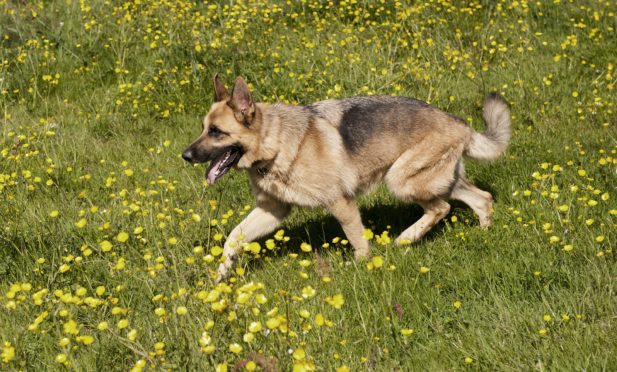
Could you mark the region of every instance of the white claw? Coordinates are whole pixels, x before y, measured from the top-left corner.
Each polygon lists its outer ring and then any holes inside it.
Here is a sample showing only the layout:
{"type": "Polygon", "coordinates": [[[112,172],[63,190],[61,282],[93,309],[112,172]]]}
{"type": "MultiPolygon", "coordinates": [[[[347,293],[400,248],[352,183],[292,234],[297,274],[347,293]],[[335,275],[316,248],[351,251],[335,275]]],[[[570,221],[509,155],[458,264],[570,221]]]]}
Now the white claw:
{"type": "Polygon", "coordinates": [[[224,262],[219,265],[218,272],[218,276],[215,281],[216,285],[224,280],[225,280],[228,275],[228,271],[229,269],[233,264],[233,259],[227,258],[224,262]]]}

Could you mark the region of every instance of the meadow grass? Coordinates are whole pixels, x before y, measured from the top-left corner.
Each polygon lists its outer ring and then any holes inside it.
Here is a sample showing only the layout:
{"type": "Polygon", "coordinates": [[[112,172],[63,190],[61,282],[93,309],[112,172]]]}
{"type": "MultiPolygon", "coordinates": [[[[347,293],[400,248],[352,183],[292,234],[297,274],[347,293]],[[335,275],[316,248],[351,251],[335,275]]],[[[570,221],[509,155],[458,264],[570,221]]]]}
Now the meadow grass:
{"type": "Polygon", "coordinates": [[[468,2],[302,1],[191,2],[186,0],[109,2],[100,0],[15,2],[0,0],[0,131],[0,369],[13,370],[214,370],[579,370],[617,370],[617,311],[615,254],[617,144],[615,110],[617,4],[612,1],[472,1],[468,2]],[[481,131],[481,103],[487,92],[498,91],[511,103],[514,127],[512,142],[505,156],[491,164],[467,162],[468,177],[496,197],[494,222],[489,230],[480,229],[473,212],[457,203],[448,217],[422,241],[407,247],[395,247],[390,241],[420,216],[421,208],[399,203],[381,186],[360,199],[374,259],[357,264],[337,222],[321,210],[295,210],[277,233],[247,247],[228,284],[213,284],[224,237],[253,205],[245,174],[233,171],[213,186],[206,186],[202,166],[186,165],[179,154],[201,130],[200,122],[212,101],[211,78],[218,71],[230,83],[238,74],[248,79],[258,101],[304,103],[330,98],[372,94],[406,95],[422,99],[465,119],[481,131]]]}

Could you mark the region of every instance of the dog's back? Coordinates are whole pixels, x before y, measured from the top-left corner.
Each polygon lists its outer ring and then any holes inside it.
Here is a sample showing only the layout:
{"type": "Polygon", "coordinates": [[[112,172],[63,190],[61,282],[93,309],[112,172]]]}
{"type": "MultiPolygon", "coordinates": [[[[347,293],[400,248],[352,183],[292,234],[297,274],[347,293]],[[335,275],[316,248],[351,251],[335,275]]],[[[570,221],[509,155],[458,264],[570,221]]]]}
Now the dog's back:
{"type": "Polygon", "coordinates": [[[337,129],[337,133],[348,160],[347,167],[353,167],[358,178],[356,190],[364,190],[381,179],[400,156],[410,149],[415,149],[429,163],[436,164],[444,154],[454,148],[458,148],[457,155],[461,155],[465,144],[469,142],[472,132],[464,120],[444,112],[422,101],[404,97],[380,96],[368,96],[322,101],[306,107],[307,114],[326,121],[337,129]]]}

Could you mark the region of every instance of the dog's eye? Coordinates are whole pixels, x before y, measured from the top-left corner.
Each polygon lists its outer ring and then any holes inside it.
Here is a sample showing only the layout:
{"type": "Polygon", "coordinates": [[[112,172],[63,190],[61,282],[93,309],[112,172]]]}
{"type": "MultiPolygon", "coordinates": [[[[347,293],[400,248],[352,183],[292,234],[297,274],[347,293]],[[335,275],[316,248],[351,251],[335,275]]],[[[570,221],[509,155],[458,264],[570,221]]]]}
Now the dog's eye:
{"type": "Polygon", "coordinates": [[[215,138],[220,136],[223,132],[217,127],[213,125],[211,125],[208,130],[208,136],[213,137],[215,138]]]}

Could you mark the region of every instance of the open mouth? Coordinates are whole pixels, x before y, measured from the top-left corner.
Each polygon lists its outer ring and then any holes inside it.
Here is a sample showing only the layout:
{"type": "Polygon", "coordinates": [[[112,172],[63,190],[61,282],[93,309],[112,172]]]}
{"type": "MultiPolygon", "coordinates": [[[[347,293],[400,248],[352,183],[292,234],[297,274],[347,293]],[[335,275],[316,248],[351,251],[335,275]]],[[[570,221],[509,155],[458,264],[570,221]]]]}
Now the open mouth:
{"type": "Polygon", "coordinates": [[[232,146],[222,150],[221,154],[216,156],[210,163],[206,170],[206,179],[209,185],[211,185],[224,175],[238,162],[242,155],[242,152],[240,148],[236,146],[232,146]]]}

